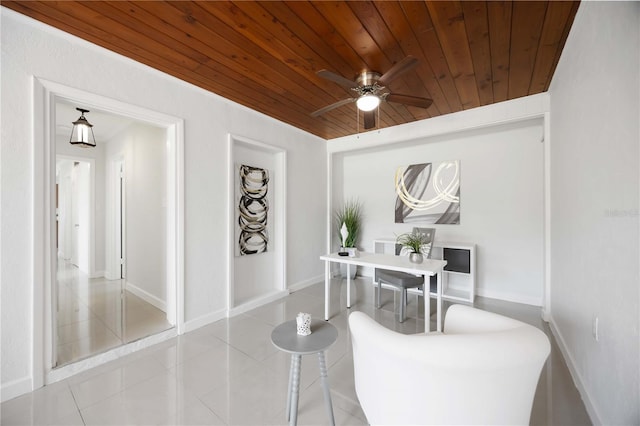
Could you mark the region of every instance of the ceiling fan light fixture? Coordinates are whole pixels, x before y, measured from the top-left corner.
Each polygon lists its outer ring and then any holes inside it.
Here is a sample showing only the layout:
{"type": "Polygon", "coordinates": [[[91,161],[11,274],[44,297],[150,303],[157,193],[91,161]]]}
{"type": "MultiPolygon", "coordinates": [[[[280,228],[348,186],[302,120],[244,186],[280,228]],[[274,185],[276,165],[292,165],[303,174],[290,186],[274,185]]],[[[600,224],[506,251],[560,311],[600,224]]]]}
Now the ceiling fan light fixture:
{"type": "Polygon", "coordinates": [[[365,94],[367,95],[360,96],[356,102],[358,109],[362,111],[371,111],[378,107],[380,103],[380,99],[378,96],[371,94],[365,94]]]}
{"type": "Polygon", "coordinates": [[[84,114],[90,111],[88,110],[80,108],[75,109],[81,112],[81,116],[77,120],[73,122],[73,127],[70,139],[70,144],[85,148],[95,147],[96,145],[95,139],[92,127],[93,127],[84,116],[84,114]]]}

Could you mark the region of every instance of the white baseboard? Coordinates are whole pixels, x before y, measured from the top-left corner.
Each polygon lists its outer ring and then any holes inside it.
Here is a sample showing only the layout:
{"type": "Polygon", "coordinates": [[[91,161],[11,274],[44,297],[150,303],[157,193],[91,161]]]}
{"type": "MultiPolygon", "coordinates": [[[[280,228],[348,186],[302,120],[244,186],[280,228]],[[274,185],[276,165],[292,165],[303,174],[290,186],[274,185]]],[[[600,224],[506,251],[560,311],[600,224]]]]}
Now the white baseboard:
{"type": "Polygon", "coordinates": [[[476,288],[476,295],[482,297],[501,300],[511,302],[529,305],[533,306],[542,307],[543,300],[542,297],[538,297],[524,296],[520,294],[496,291],[486,289],[476,288]]]}
{"type": "Polygon", "coordinates": [[[285,297],[289,295],[289,290],[278,290],[268,294],[252,299],[245,302],[228,310],[228,316],[231,317],[238,315],[266,304],[277,300],[285,297]]]}
{"type": "Polygon", "coordinates": [[[324,281],[324,275],[320,275],[290,286],[288,290],[277,291],[261,297],[250,300],[229,310],[220,310],[197,318],[184,323],[184,332],[189,332],[228,317],[232,317],[248,311],[255,308],[287,296],[290,292],[297,291],[322,281],[324,281]]]}
{"type": "Polygon", "coordinates": [[[225,309],[210,313],[184,323],[184,333],[189,332],[223,319],[227,317],[227,313],[225,309]]]}
{"type": "Polygon", "coordinates": [[[32,381],[30,377],[26,377],[24,378],[18,379],[7,383],[3,383],[0,388],[0,396],[1,402],[4,402],[24,394],[28,393],[32,391],[32,381]]]}
{"type": "Polygon", "coordinates": [[[302,289],[318,283],[320,282],[324,282],[324,274],[323,274],[316,276],[303,281],[298,282],[289,286],[288,289],[292,292],[298,291],[302,289]]]}
{"type": "Polygon", "coordinates": [[[126,290],[139,297],[162,311],[166,313],[166,302],[142,289],[134,284],[127,281],[125,287],[126,290]]]}
{"type": "Polygon", "coordinates": [[[66,379],[76,374],[80,373],[123,357],[146,348],[173,338],[178,335],[176,329],[173,328],[121,346],[119,346],[105,352],[97,354],[91,357],[51,370],[47,375],[45,380],[47,385],[66,379]]]}
{"type": "Polygon", "coordinates": [[[98,278],[105,277],[105,271],[103,270],[99,271],[95,271],[95,272],[91,274],[89,278],[98,278]]]}
{"type": "Polygon", "coordinates": [[[277,291],[261,297],[250,300],[229,310],[220,310],[185,322],[184,327],[184,332],[189,332],[228,317],[232,317],[248,311],[255,308],[287,296],[292,291],[296,291],[324,280],[324,274],[295,284],[288,290],[277,291]]]}
{"type": "Polygon", "coordinates": [[[558,328],[551,314],[549,325],[568,368],[574,383],[585,405],[586,410],[591,420],[592,424],[596,425],[600,425],[604,424],[596,409],[592,399],[586,389],[583,380],[576,367],[576,363],[570,351],[562,334],[558,328]]]}

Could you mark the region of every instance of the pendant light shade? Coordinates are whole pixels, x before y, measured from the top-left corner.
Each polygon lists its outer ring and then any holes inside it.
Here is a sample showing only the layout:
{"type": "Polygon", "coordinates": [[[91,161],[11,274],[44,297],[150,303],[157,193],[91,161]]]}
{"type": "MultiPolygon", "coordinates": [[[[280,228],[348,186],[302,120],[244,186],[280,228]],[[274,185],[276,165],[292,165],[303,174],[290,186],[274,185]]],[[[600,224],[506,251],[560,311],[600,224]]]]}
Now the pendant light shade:
{"type": "Polygon", "coordinates": [[[356,103],[359,110],[364,111],[371,111],[378,107],[381,99],[377,96],[372,94],[368,94],[362,96],[357,99],[356,103]]]}
{"type": "Polygon", "coordinates": [[[73,122],[73,127],[70,139],[70,144],[82,147],[84,148],[95,147],[96,145],[94,134],[92,129],[93,125],[90,124],[85,117],[84,114],[89,112],[89,110],[78,108],[76,110],[80,111],[81,115],[77,120],[73,122]]]}

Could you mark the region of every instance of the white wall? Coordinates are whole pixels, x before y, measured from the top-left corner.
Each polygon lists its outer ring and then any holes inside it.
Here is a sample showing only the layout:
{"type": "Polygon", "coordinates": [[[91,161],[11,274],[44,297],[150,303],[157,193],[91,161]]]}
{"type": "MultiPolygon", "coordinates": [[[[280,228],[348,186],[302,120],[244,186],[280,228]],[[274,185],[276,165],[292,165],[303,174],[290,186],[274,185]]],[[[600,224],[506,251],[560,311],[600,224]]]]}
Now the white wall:
{"type": "Polygon", "coordinates": [[[126,282],[128,289],[161,309],[165,309],[166,297],[166,144],[167,137],[165,129],[140,123],[136,123],[129,126],[118,135],[105,144],[105,155],[107,163],[121,157],[124,161],[125,169],[125,253],[126,282]]]}
{"type": "MultiPolygon", "coordinates": [[[[542,306],[544,286],[544,242],[543,238],[544,210],[544,146],[542,142],[544,129],[542,117],[503,125],[494,124],[478,129],[453,132],[443,135],[428,135],[438,124],[429,119],[407,130],[404,142],[335,154],[333,168],[333,205],[340,205],[342,199],[357,198],[363,203],[364,221],[360,244],[363,249],[372,251],[374,238],[391,237],[410,230],[415,224],[394,224],[395,193],[394,188],[394,174],[397,167],[424,162],[447,160],[461,160],[461,225],[428,225],[436,229],[436,240],[473,243],[477,244],[477,295],[542,306]]],[[[465,115],[470,117],[478,112],[469,111],[459,117],[459,123],[465,123],[465,115]]],[[[352,147],[363,143],[353,136],[352,147]]]]}
{"type": "Polygon", "coordinates": [[[34,211],[34,156],[41,141],[32,140],[34,102],[32,96],[33,76],[184,119],[185,143],[185,317],[189,323],[205,323],[223,315],[226,303],[228,208],[227,135],[231,133],[287,149],[288,238],[287,248],[293,259],[287,263],[288,286],[292,286],[322,275],[323,266],[318,257],[324,252],[326,235],[326,148],[323,140],[142,65],[29,19],[4,8],[0,8],[2,49],[1,68],[1,113],[3,117],[1,155],[1,286],[1,379],[3,400],[29,390],[33,381],[32,342],[34,290],[43,284],[34,278],[34,230],[43,213],[34,211]]]}
{"type": "Polygon", "coordinates": [[[72,205],[74,220],[74,230],[72,231],[75,245],[74,255],[76,264],[80,271],[90,275],[90,267],[89,263],[90,253],[90,229],[92,226],[90,215],[91,215],[91,196],[90,187],[91,181],[89,163],[84,161],[80,161],[74,164],[71,181],[72,187],[72,205]]]}
{"type": "Polygon", "coordinates": [[[56,182],[58,186],[57,194],[58,202],[57,223],[58,221],[58,256],[69,261],[72,254],[72,232],[73,224],[72,219],[71,200],[72,196],[71,191],[71,173],[73,162],[69,160],[58,160],[56,166],[57,173],[56,176],[56,182]]]}
{"type": "Polygon", "coordinates": [[[551,208],[551,324],[593,421],[598,424],[640,424],[639,257],[639,213],[640,27],[640,2],[582,2],[579,9],[551,85],[551,208]],[[592,336],[594,317],[599,319],[598,341],[592,336]]]}
{"type": "Polygon", "coordinates": [[[166,302],[167,295],[166,280],[166,170],[167,138],[165,129],[137,124],[133,126],[132,157],[130,162],[125,159],[126,205],[126,280],[128,285],[132,285],[162,302],[166,302]]]}

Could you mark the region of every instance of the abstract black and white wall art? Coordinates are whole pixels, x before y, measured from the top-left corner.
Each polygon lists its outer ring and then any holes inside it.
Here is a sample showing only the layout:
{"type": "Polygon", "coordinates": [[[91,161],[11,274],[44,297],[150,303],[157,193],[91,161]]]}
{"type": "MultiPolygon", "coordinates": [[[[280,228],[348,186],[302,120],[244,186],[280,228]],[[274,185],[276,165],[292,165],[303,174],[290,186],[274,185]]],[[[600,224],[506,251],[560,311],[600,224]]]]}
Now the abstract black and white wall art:
{"type": "Polygon", "coordinates": [[[268,220],[269,202],[268,198],[269,188],[269,171],[262,168],[245,165],[238,165],[236,192],[237,207],[236,238],[237,243],[235,252],[236,256],[250,255],[267,252],[269,243],[268,220]]]}
{"type": "Polygon", "coordinates": [[[395,175],[395,189],[397,196],[395,204],[395,223],[422,223],[445,224],[460,224],[460,160],[415,164],[397,168],[395,175]]]}

